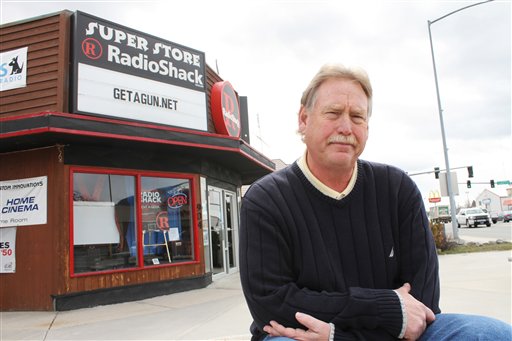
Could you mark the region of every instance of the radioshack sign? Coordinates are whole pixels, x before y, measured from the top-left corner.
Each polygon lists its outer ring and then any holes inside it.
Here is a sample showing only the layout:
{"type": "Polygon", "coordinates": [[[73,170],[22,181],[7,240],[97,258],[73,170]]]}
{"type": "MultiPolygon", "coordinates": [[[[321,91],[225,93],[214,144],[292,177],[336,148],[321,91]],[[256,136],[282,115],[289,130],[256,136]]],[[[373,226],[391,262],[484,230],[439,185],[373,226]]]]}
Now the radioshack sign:
{"type": "Polygon", "coordinates": [[[241,130],[240,115],[240,110],[237,97],[231,84],[227,81],[215,83],[212,88],[211,99],[211,110],[215,128],[218,133],[239,138],[241,130]]]}
{"type": "Polygon", "coordinates": [[[204,53],[124,27],[78,11],[75,15],[73,44],[74,52],[74,78],[73,111],[79,113],[104,115],[176,126],[207,131],[205,58],[204,53]]]}

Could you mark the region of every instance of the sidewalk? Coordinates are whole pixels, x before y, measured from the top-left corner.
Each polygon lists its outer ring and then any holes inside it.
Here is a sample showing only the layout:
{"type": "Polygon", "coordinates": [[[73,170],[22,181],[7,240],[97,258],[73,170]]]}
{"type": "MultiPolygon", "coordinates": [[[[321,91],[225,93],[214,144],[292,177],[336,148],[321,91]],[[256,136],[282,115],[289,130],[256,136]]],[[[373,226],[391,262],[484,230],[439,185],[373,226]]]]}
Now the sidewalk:
{"type": "MultiPolygon", "coordinates": [[[[207,288],[133,302],[61,312],[0,312],[0,340],[187,340],[250,340],[250,335],[248,330],[251,319],[240,288],[238,272],[217,280],[207,288]]],[[[511,323],[511,285],[512,263],[509,259],[512,255],[511,251],[500,251],[440,256],[441,296],[441,306],[444,312],[452,312],[487,315],[511,323]]]]}

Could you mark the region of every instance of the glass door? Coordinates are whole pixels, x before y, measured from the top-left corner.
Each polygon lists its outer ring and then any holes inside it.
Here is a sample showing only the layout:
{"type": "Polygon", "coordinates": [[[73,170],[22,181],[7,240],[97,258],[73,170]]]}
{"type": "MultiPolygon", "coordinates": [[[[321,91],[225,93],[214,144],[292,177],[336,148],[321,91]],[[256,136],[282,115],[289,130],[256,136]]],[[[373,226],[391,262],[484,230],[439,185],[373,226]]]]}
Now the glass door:
{"type": "Polygon", "coordinates": [[[209,223],[210,239],[211,261],[211,270],[214,275],[230,273],[237,270],[237,265],[238,217],[238,213],[235,193],[233,192],[214,187],[209,186],[208,191],[209,223]]]}
{"type": "Polygon", "coordinates": [[[238,225],[237,207],[236,205],[235,194],[231,192],[224,191],[224,202],[226,222],[225,227],[225,238],[226,242],[225,249],[226,256],[225,257],[225,261],[228,268],[228,272],[233,272],[237,267],[236,255],[237,255],[236,249],[237,245],[238,225]]]}

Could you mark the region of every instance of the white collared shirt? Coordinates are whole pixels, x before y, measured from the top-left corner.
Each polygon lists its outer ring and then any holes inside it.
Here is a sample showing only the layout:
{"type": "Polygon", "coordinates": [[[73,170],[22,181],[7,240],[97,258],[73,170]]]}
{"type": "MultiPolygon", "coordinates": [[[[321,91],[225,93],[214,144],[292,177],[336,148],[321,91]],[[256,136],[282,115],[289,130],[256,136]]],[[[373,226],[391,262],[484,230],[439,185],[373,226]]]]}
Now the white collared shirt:
{"type": "Polygon", "coordinates": [[[341,192],[334,190],[323,183],[317,178],[313,174],[310,170],[307,164],[306,157],[306,151],[297,161],[298,166],[304,174],[306,178],[310,181],[313,186],[318,189],[321,193],[334,199],[339,200],[345,197],[351,192],[354,187],[357,177],[357,162],[355,163],[353,172],[350,180],[346,188],[341,192]]]}

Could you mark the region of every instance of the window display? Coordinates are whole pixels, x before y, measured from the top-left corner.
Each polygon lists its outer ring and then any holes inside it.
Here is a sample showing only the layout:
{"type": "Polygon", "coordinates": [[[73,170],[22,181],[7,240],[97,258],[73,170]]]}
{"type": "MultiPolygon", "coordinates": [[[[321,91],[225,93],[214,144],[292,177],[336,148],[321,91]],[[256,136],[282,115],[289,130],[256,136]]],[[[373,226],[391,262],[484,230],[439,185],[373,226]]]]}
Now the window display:
{"type": "Polygon", "coordinates": [[[131,254],[127,246],[131,243],[136,243],[136,235],[134,231],[136,219],[136,212],[134,208],[135,176],[101,174],[73,173],[73,216],[74,272],[77,273],[135,267],[137,263],[137,254],[131,254]]]}
{"type": "Polygon", "coordinates": [[[109,271],[160,265],[194,260],[192,222],[191,179],[183,178],[144,176],[137,174],[107,174],[78,171],[72,172],[73,186],[73,273],[77,274],[101,271],[109,271]],[[137,191],[141,196],[136,196],[137,191]]]}
{"type": "Polygon", "coordinates": [[[191,220],[190,185],[188,179],[179,179],[152,177],[141,177],[141,204],[143,245],[145,265],[152,265],[193,259],[191,237],[191,220]]]}

